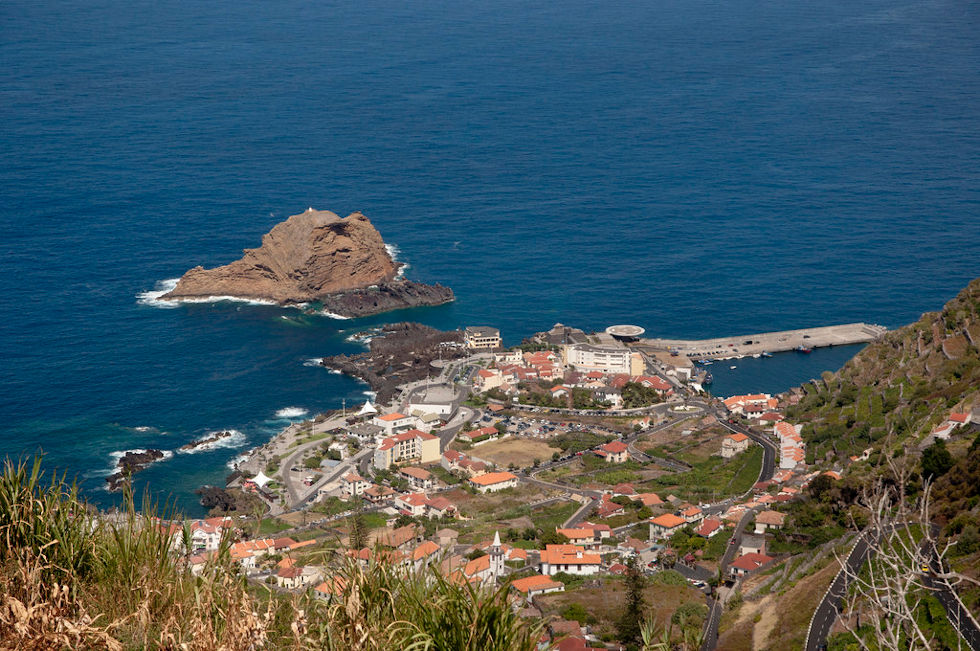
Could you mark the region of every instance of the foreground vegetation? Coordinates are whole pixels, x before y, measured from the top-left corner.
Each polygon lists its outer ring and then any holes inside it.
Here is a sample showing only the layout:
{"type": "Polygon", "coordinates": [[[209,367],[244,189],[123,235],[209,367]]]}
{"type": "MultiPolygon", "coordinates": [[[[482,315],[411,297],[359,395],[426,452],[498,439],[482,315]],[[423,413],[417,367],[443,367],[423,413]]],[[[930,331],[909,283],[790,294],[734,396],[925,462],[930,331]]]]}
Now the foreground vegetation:
{"type": "Polygon", "coordinates": [[[381,563],[366,570],[341,560],[336,563],[334,584],[344,587],[332,601],[278,592],[251,583],[236,573],[225,546],[200,577],[190,575],[171,551],[171,538],[153,522],[157,509],[145,503],[142,516],[129,500],[127,510],[111,521],[87,508],[73,487],[57,476],[46,480],[38,459],[30,464],[6,462],[0,477],[0,647],[44,650],[89,648],[126,649],[305,649],[352,650],[413,649],[534,650],[541,625],[521,620],[507,602],[505,588],[491,591],[456,585],[435,574],[409,575],[381,563]]]}

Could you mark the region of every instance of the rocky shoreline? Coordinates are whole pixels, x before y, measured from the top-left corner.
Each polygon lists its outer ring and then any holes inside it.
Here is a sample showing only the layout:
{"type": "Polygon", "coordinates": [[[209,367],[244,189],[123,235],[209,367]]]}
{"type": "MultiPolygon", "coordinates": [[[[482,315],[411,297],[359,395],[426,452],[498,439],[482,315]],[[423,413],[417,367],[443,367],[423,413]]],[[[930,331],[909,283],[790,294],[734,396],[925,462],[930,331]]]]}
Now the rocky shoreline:
{"type": "Polygon", "coordinates": [[[326,367],[363,380],[377,393],[376,402],[383,404],[389,402],[401,385],[424,379],[432,372],[432,362],[439,359],[448,360],[467,355],[460,331],[445,332],[417,323],[403,322],[385,325],[369,342],[369,352],[353,355],[338,355],[324,358],[321,363],[326,367]]]}
{"type": "Polygon", "coordinates": [[[132,475],[144,469],[152,463],[163,459],[165,455],[164,451],[154,449],[139,451],[128,451],[117,461],[117,471],[107,477],[108,491],[113,492],[118,491],[128,482],[132,475]]]}
{"type": "Polygon", "coordinates": [[[200,447],[215,443],[223,439],[231,437],[234,433],[231,431],[225,430],[217,432],[210,436],[191,442],[180,447],[179,450],[185,452],[192,451],[200,447]]]}
{"type": "Polygon", "coordinates": [[[403,265],[393,259],[380,234],[362,213],[354,213],[343,219],[330,211],[316,211],[311,208],[276,225],[265,235],[259,248],[245,250],[242,258],[224,266],[208,269],[198,266],[186,272],[173,289],[158,299],[164,301],[200,301],[224,297],[273,303],[282,306],[308,305],[311,312],[323,312],[347,318],[361,317],[402,308],[439,305],[454,300],[453,290],[438,284],[430,285],[402,279],[400,275],[403,265]]]}
{"type": "Polygon", "coordinates": [[[313,312],[322,312],[349,318],[364,317],[392,310],[426,306],[435,306],[451,302],[456,299],[451,289],[440,284],[429,285],[407,280],[397,280],[389,282],[380,283],[371,287],[332,294],[319,300],[320,309],[312,308],[313,312]]]}

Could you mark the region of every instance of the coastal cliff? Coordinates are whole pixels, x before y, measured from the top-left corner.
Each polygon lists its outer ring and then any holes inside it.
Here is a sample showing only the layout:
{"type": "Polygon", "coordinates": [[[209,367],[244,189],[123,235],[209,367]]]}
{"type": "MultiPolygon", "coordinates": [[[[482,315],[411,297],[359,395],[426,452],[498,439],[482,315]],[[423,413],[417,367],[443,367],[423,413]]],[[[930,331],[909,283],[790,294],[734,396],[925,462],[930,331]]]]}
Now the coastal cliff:
{"type": "Polygon", "coordinates": [[[357,211],[344,219],[332,212],[309,209],[282,222],[265,235],[259,248],[245,250],[242,259],[211,270],[198,266],[185,273],[174,289],[160,298],[174,301],[224,297],[268,301],[283,305],[319,303],[330,313],[349,317],[364,316],[398,308],[440,304],[453,300],[452,290],[439,285],[429,286],[398,278],[399,264],[392,259],[380,234],[367,217],[357,211]]]}

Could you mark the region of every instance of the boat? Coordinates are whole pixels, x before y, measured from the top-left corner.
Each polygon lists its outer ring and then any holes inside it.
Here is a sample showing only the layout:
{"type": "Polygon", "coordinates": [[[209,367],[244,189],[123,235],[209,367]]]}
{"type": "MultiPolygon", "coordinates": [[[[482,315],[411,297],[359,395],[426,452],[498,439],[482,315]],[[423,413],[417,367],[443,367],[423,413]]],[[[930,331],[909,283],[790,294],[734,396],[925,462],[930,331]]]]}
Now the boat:
{"type": "Polygon", "coordinates": [[[730,369],[733,370],[737,369],[737,367],[736,365],[732,365],[731,364],[730,369]]]}
{"type": "Polygon", "coordinates": [[[709,385],[713,383],[713,376],[709,373],[707,373],[703,379],[701,383],[703,385],[709,385]]]}
{"type": "Polygon", "coordinates": [[[804,345],[800,345],[795,349],[796,351],[801,353],[808,354],[812,352],[812,348],[807,347],[804,345]]]}
{"type": "Polygon", "coordinates": [[[701,361],[701,364],[704,366],[712,365],[713,363],[714,362],[709,359],[706,359],[701,361]]]}
{"type": "Polygon", "coordinates": [[[774,356],[772,354],[765,351],[764,350],[761,354],[762,357],[765,358],[770,358],[774,356]]]}

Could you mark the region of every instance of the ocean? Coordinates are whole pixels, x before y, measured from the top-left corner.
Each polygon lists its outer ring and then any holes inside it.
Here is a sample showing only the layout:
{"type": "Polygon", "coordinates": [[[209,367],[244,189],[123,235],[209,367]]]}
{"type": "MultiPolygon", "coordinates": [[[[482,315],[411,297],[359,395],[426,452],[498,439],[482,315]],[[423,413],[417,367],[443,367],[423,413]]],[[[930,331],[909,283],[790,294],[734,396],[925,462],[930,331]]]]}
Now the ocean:
{"type": "MultiPolygon", "coordinates": [[[[312,364],[319,356],[363,350],[349,335],[382,322],[411,319],[442,328],[497,325],[510,345],[557,322],[590,329],[631,322],[663,337],[704,337],[859,321],[898,327],[941,305],[980,272],[980,23],[976,4],[954,1],[785,2],[706,0],[644,2],[338,2],[57,2],[11,0],[0,5],[0,255],[0,454],[16,457],[41,451],[102,506],[116,500],[102,488],[115,453],[152,446],[170,451],[215,429],[237,430],[224,447],[173,456],[138,475],[137,487],[198,514],[194,487],[221,483],[233,458],[306,413],[363,402],[367,386],[312,364]],[[227,302],[156,308],[147,297],[192,266],[230,263],[279,221],[308,207],[368,215],[417,281],[446,283],[456,291],[456,303],[353,320],[308,317],[295,310],[227,302]]],[[[714,392],[779,391],[841,366],[859,346],[714,366],[714,392]]]]}

